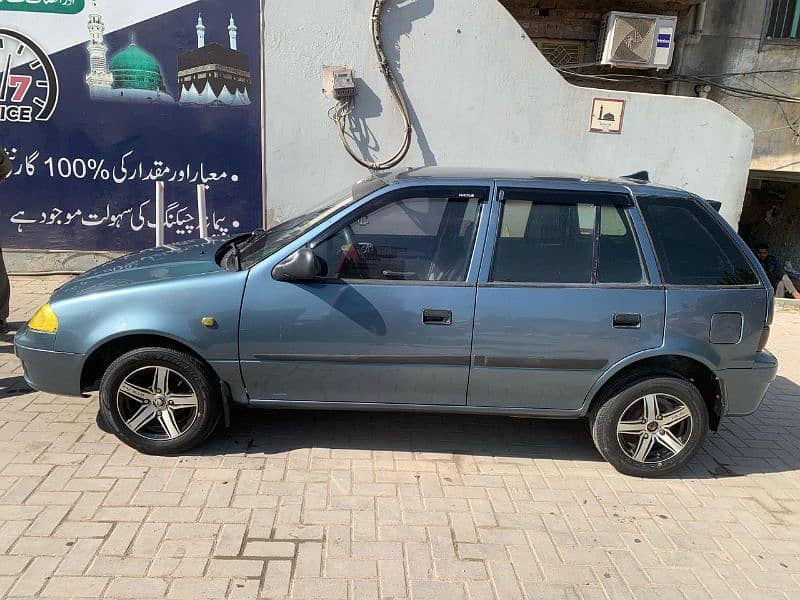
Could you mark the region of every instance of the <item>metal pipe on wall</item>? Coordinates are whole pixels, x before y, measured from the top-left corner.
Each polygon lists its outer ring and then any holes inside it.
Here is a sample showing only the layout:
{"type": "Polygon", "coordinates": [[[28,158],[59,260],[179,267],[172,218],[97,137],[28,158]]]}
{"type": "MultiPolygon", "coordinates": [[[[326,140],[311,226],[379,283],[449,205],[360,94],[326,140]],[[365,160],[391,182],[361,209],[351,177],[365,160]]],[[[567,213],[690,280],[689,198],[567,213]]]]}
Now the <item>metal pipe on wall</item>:
{"type": "Polygon", "coordinates": [[[164,246],[165,226],[165,185],[163,181],[156,181],[155,209],[156,213],[155,217],[156,229],[155,233],[156,237],[155,246],[164,246]]]}
{"type": "Polygon", "coordinates": [[[696,7],[695,19],[693,35],[698,36],[702,36],[706,17],[707,7],[707,1],[703,0],[705,1],[699,3],[696,7]]]}
{"type": "Polygon", "coordinates": [[[207,238],[208,236],[207,209],[206,198],[206,192],[207,186],[204,184],[197,184],[198,227],[199,235],[201,239],[207,238]]]}
{"type": "MultiPolygon", "coordinates": [[[[677,41],[673,63],[673,73],[680,74],[683,64],[684,55],[687,45],[697,43],[701,39],[705,22],[707,9],[707,3],[705,0],[696,4],[692,8],[692,24],[688,32],[677,41]]],[[[679,95],[679,82],[674,80],[668,85],[668,95],[679,95]]]]}

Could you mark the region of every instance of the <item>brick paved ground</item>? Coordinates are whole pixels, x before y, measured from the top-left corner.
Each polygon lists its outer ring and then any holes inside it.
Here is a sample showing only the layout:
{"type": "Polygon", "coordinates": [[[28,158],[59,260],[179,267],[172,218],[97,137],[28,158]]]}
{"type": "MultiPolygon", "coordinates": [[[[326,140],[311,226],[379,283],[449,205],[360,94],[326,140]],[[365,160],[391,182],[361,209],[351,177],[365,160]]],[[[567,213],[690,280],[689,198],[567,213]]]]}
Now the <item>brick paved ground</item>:
{"type": "MultiPolygon", "coordinates": [[[[800,313],[780,312],[770,346],[782,359],[781,372],[764,406],[754,416],[730,422],[711,438],[690,471],[667,480],[638,480],[619,475],[598,458],[582,422],[554,422],[450,416],[345,413],[265,412],[235,416],[234,428],[192,455],[176,458],[145,457],[132,451],[95,427],[96,399],[61,398],[26,390],[7,335],[0,344],[0,597],[210,598],[456,598],[512,600],[516,598],[800,598],[800,363],[795,347],[800,341],[800,313]]],[[[14,320],[26,318],[60,280],[14,278],[14,320]]]]}

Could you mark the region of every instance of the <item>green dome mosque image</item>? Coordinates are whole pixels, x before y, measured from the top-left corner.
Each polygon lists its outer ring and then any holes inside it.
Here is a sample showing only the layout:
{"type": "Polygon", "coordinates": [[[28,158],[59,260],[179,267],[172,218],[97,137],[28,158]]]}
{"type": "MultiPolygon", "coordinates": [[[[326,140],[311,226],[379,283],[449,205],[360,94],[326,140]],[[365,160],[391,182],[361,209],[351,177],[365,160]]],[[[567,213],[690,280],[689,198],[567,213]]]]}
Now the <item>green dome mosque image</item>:
{"type": "Polygon", "coordinates": [[[129,46],[112,57],[110,63],[110,71],[113,77],[112,89],[133,89],[167,93],[160,66],[153,56],[132,42],[129,46]]]}
{"type": "Polygon", "coordinates": [[[104,37],[105,27],[102,16],[95,7],[88,20],[89,42],[87,46],[89,62],[89,70],[85,79],[92,100],[143,103],[175,103],[174,99],[167,90],[160,64],[154,56],[139,46],[133,36],[129,45],[107,59],[108,48],[105,43],[104,37]]]}

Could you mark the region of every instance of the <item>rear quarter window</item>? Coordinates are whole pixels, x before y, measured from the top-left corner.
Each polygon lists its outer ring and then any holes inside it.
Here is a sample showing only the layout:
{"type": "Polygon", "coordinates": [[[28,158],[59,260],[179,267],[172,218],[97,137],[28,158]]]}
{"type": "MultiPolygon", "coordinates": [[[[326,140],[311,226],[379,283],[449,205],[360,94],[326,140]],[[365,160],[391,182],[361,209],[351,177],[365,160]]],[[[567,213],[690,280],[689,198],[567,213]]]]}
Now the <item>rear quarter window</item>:
{"type": "Polygon", "coordinates": [[[639,205],[654,246],[665,283],[676,285],[721,286],[758,284],[759,280],[749,263],[725,229],[703,208],[695,200],[688,198],[661,198],[646,197],[638,199],[639,205]]]}

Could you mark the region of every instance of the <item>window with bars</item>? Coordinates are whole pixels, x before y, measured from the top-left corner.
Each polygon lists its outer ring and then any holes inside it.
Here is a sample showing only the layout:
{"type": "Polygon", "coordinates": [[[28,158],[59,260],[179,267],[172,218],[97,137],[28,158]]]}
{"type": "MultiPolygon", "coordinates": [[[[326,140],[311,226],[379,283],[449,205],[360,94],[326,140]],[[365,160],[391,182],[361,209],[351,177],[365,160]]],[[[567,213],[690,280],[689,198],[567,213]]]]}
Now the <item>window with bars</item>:
{"type": "Polygon", "coordinates": [[[797,41],[800,27],[800,0],[771,0],[767,16],[767,20],[765,28],[765,36],[767,40],[786,41],[797,41]]]}

